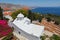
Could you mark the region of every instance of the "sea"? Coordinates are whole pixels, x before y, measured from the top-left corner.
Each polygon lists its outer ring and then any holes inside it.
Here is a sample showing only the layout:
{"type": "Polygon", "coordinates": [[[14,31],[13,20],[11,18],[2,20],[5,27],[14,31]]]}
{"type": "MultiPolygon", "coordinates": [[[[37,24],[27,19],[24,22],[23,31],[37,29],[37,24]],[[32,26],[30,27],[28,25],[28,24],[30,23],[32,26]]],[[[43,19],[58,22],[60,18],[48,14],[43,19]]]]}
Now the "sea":
{"type": "Polygon", "coordinates": [[[33,9],[30,11],[39,13],[44,14],[50,14],[59,15],[60,17],[60,7],[38,7],[33,9]]]}

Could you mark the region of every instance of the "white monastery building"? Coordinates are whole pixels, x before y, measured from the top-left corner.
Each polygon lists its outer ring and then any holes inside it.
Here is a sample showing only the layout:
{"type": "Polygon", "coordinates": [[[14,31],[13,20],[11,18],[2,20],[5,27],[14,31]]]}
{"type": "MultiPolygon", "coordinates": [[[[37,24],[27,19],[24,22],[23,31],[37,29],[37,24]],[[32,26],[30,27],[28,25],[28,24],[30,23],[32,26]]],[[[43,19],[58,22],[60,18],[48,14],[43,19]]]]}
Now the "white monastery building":
{"type": "Polygon", "coordinates": [[[42,26],[31,23],[30,18],[29,20],[26,16],[25,18],[24,16],[22,13],[18,14],[17,18],[13,21],[13,26],[11,27],[14,27],[14,32],[18,34],[16,35],[19,39],[19,40],[21,39],[18,37],[18,35],[22,35],[23,36],[29,40],[42,40],[40,38],[44,31],[44,26],[42,26]]]}

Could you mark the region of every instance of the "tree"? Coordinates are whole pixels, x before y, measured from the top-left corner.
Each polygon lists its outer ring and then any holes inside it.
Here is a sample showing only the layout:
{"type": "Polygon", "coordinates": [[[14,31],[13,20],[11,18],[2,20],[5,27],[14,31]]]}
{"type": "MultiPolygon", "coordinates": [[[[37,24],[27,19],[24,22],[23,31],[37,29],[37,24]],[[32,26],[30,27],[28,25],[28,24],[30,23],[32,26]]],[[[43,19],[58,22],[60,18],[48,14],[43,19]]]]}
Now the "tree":
{"type": "Polygon", "coordinates": [[[31,10],[28,10],[28,18],[31,19],[31,23],[33,19],[33,16],[31,10]]]}
{"type": "Polygon", "coordinates": [[[12,13],[12,15],[11,15],[14,20],[20,12],[21,13],[25,16],[27,16],[27,12],[28,14],[27,10],[20,9],[12,13]]]}
{"type": "Polygon", "coordinates": [[[59,22],[57,21],[56,20],[54,24],[59,25],[59,22]]]}
{"type": "Polygon", "coordinates": [[[47,20],[49,23],[51,20],[51,18],[48,17],[47,20]]]}
{"type": "Polygon", "coordinates": [[[0,19],[3,20],[3,10],[0,6],[0,19]]]}
{"type": "Polygon", "coordinates": [[[42,16],[39,17],[39,22],[41,22],[44,17],[42,16]]]}

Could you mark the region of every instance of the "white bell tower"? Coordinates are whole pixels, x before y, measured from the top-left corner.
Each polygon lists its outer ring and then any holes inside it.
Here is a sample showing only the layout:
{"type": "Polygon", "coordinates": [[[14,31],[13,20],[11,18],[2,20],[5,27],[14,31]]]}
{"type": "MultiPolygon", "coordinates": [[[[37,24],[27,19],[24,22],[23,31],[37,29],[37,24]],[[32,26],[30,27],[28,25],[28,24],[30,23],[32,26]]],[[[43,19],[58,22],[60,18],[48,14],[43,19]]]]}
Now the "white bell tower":
{"type": "Polygon", "coordinates": [[[24,16],[22,13],[18,14],[17,19],[17,20],[21,20],[24,19],[24,16]]]}

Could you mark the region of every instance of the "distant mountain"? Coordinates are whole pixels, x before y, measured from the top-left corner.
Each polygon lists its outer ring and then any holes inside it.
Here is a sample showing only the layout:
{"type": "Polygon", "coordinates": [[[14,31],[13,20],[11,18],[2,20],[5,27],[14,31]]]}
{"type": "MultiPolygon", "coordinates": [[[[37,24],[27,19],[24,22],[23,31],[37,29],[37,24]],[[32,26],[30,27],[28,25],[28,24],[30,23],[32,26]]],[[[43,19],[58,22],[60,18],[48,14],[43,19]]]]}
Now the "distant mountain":
{"type": "Polygon", "coordinates": [[[26,5],[18,5],[14,4],[4,3],[0,3],[0,5],[2,8],[6,8],[15,9],[19,9],[25,6],[26,5]]]}
{"type": "Polygon", "coordinates": [[[38,7],[31,10],[33,12],[38,12],[43,14],[47,14],[47,13],[51,14],[60,15],[60,7],[38,7]]]}

